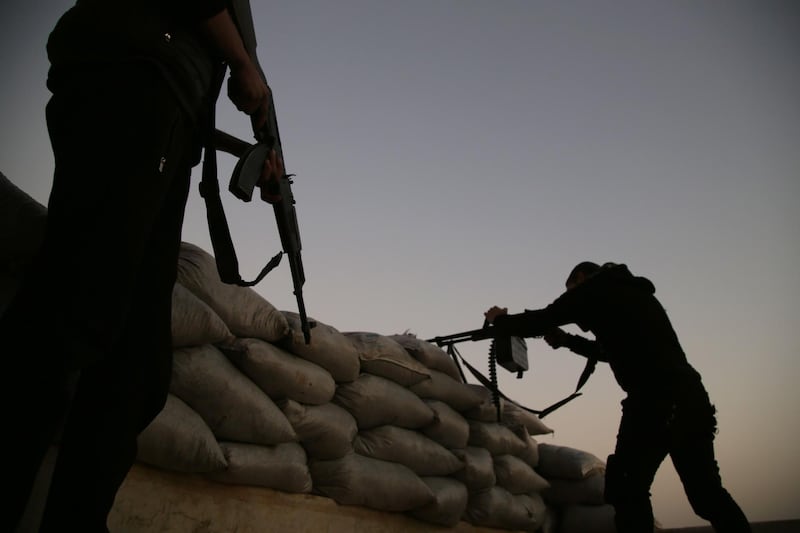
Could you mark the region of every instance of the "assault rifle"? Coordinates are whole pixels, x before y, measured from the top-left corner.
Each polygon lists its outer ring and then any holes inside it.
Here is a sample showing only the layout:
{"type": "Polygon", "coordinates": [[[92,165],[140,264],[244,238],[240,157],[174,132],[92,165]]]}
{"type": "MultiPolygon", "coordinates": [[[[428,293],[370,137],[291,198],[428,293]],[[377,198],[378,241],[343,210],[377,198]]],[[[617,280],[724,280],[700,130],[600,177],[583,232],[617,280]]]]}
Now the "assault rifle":
{"type": "MultiPolygon", "coordinates": [[[[302,293],[305,277],[301,256],[301,245],[294,198],[291,188],[291,175],[279,176],[277,180],[267,182],[265,191],[273,205],[283,250],[273,257],[253,282],[244,281],[239,274],[238,263],[219,193],[217,174],[216,150],[222,150],[239,158],[230,182],[229,189],[236,197],[246,202],[250,202],[255,187],[261,179],[265,162],[273,150],[285,163],[276,119],[274,102],[270,90],[268,115],[265,123],[256,134],[257,143],[252,145],[213,127],[215,116],[216,98],[210,100],[209,114],[211,126],[205,140],[205,153],[200,191],[206,203],[210,233],[220,277],[224,282],[241,286],[251,286],[256,284],[268,273],[278,265],[283,254],[288,256],[303,334],[306,344],[310,344],[310,329],[315,325],[308,320],[302,293]]],[[[245,0],[231,0],[229,4],[238,31],[247,52],[265,83],[266,79],[257,59],[255,34],[249,2],[245,0]]],[[[227,66],[223,65],[217,74],[215,85],[217,95],[225,78],[227,66]]]]}
{"type": "MultiPolygon", "coordinates": [[[[253,284],[257,282],[278,264],[283,254],[288,257],[302,330],[306,344],[310,343],[310,329],[315,325],[309,322],[306,312],[302,291],[305,281],[305,277],[301,254],[301,243],[296,213],[294,196],[291,188],[293,175],[284,174],[275,181],[267,181],[267,194],[281,198],[273,203],[274,211],[283,251],[274,256],[253,284]]],[[[273,103],[270,96],[270,105],[268,119],[264,127],[258,132],[256,144],[250,144],[219,130],[215,130],[214,144],[219,149],[237,157],[238,161],[233,171],[228,190],[242,201],[248,202],[252,200],[253,192],[262,174],[265,161],[273,149],[282,161],[283,155],[273,103]]]]}

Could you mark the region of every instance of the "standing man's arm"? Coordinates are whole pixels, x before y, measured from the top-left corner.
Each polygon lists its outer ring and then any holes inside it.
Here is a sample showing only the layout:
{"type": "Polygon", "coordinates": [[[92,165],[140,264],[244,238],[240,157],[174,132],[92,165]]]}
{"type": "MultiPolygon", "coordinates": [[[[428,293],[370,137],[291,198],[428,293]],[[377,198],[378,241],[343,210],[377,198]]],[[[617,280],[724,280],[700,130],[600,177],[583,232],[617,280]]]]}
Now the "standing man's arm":
{"type": "Polygon", "coordinates": [[[270,90],[257,67],[249,56],[236,26],[227,8],[203,21],[202,28],[212,45],[228,63],[231,73],[228,82],[228,96],[237,109],[251,116],[254,132],[259,130],[266,121],[269,103],[270,90]]]}

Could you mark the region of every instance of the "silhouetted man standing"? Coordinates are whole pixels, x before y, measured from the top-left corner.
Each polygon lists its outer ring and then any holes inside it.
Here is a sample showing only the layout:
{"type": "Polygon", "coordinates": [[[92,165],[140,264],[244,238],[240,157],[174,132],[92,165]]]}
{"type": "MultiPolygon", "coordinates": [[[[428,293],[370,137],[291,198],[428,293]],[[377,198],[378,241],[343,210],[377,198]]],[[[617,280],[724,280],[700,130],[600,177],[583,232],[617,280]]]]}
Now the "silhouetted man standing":
{"type": "MultiPolygon", "coordinates": [[[[214,107],[225,72],[229,69],[228,96],[240,111],[250,115],[255,132],[266,122],[270,91],[237,26],[250,16],[245,0],[117,0],[79,0],[61,18],[49,37],[47,48],[51,66],[47,84],[53,95],[47,106],[47,121],[55,162],[54,181],[48,204],[47,229],[39,261],[0,323],[5,379],[2,389],[7,456],[3,480],[12,489],[0,508],[0,530],[15,531],[39,466],[65,414],[65,424],[40,531],[103,532],[117,491],[137,456],[137,436],[165,406],[171,374],[171,303],[191,171],[200,160],[201,148],[212,133],[214,107]],[[79,375],[72,398],[67,378],[79,375]]],[[[274,155],[264,168],[264,181],[282,175],[281,163],[274,155]]]]}
{"type": "Polygon", "coordinates": [[[654,295],[655,287],[648,279],[632,275],[626,266],[608,263],[602,267],[589,261],[575,266],[566,281],[567,291],[545,308],[511,315],[504,309],[493,307],[485,313],[486,319],[505,334],[527,337],[545,335],[545,339],[554,349],[563,346],[589,358],[608,362],[618,383],[628,395],[622,402],[623,412],[614,453],[607,460],[605,500],[616,508],[616,529],[621,533],[641,533],[653,531],[654,521],[649,491],[658,467],[667,455],[671,457],[693,509],[701,517],[710,521],[716,532],[742,533],[751,531],[745,515],[722,485],[713,445],[716,429],[715,408],[710,402],[700,376],[688,362],[665,311],[654,295]],[[595,341],[561,331],[558,327],[571,322],[594,334],[595,341]]]}

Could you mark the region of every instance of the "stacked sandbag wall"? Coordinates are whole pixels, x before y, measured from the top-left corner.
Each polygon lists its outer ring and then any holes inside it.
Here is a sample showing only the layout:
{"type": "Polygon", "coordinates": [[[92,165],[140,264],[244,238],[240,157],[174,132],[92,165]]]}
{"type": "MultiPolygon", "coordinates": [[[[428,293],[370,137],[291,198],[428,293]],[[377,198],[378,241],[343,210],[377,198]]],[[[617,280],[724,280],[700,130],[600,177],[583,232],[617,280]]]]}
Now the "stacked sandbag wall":
{"type": "Polygon", "coordinates": [[[196,246],[183,242],[173,300],[174,364],[170,398],[164,410],[141,436],[139,461],[162,468],[203,474],[218,482],[263,486],[287,492],[311,492],[331,498],[342,505],[358,505],[382,511],[403,513],[440,526],[452,526],[463,520],[478,526],[533,531],[541,529],[549,514],[541,493],[549,484],[536,470],[539,446],[532,436],[552,433],[536,416],[509,402],[503,402],[500,423],[488,388],[464,382],[454,361],[441,349],[410,334],[384,335],[368,332],[343,332],[315,318],[311,344],[305,344],[296,313],[277,310],[253,290],[220,283],[213,256],[196,246]]]}
{"type": "MultiPolygon", "coordinates": [[[[338,503],[400,513],[446,528],[463,520],[480,527],[546,532],[608,532],[609,508],[602,504],[603,463],[588,453],[535,441],[535,437],[553,432],[533,414],[511,402],[501,400],[500,419],[488,388],[464,382],[454,361],[441,349],[410,334],[382,335],[370,332],[344,332],[316,319],[311,344],[305,345],[296,313],[278,310],[253,290],[220,283],[213,256],[196,246],[183,242],[179,263],[179,276],[173,292],[173,377],[166,407],[140,436],[138,461],[167,470],[198,474],[220,483],[260,486],[290,493],[312,493],[329,497],[338,503]]],[[[41,243],[47,210],[0,175],[0,290],[0,313],[9,302],[41,243]]]]}
{"type": "Polygon", "coordinates": [[[540,443],[538,448],[539,452],[538,472],[549,481],[549,487],[541,493],[553,514],[553,519],[560,533],[615,533],[613,507],[604,502],[605,462],[591,453],[571,447],[544,443],[540,443]]]}

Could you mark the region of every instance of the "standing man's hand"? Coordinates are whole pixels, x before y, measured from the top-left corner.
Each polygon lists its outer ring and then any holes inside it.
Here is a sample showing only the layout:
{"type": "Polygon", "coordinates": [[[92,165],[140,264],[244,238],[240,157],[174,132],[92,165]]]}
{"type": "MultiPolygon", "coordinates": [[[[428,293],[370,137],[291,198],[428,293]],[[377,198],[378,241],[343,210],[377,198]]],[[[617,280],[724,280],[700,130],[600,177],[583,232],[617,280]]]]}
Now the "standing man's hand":
{"type": "Polygon", "coordinates": [[[258,132],[266,122],[270,98],[270,89],[263,79],[258,70],[249,59],[239,64],[230,64],[231,71],[227,86],[228,97],[238,110],[250,116],[254,133],[258,132]]]}
{"type": "Polygon", "coordinates": [[[508,308],[502,308],[494,306],[488,310],[484,313],[484,315],[487,323],[491,324],[499,316],[508,314],[508,308]]]}
{"type": "Polygon", "coordinates": [[[202,22],[203,31],[213,49],[215,49],[229,65],[231,72],[228,82],[228,97],[238,110],[250,115],[254,133],[258,132],[266,122],[270,98],[270,90],[254,60],[250,58],[231,16],[226,8],[202,22]]]}
{"type": "Polygon", "coordinates": [[[273,204],[280,202],[282,198],[278,191],[278,181],[283,178],[284,174],[283,162],[274,149],[273,149],[265,160],[261,175],[257,185],[260,189],[260,195],[262,200],[268,203],[273,204]]]}

